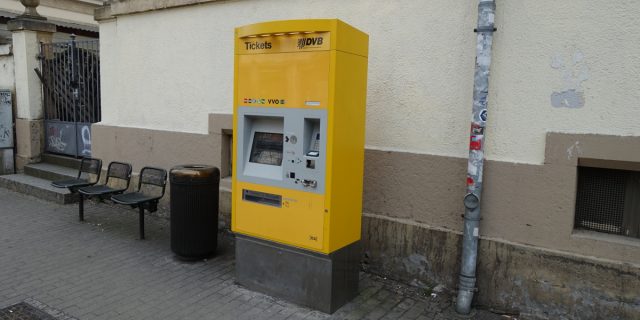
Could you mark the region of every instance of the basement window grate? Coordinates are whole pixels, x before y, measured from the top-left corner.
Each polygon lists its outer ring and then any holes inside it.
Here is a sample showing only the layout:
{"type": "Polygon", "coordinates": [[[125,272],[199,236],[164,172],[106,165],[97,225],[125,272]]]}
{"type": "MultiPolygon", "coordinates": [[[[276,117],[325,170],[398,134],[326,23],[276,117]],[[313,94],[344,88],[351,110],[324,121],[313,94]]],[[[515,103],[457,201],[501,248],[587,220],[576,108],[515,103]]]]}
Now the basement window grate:
{"type": "Polygon", "coordinates": [[[575,229],[583,229],[612,234],[640,238],[640,172],[624,170],[584,167],[578,167],[578,181],[576,201],[575,224],[575,229]]]}
{"type": "Polygon", "coordinates": [[[57,320],[54,317],[35,307],[23,302],[1,309],[0,310],[0,320],[57,320]]]}

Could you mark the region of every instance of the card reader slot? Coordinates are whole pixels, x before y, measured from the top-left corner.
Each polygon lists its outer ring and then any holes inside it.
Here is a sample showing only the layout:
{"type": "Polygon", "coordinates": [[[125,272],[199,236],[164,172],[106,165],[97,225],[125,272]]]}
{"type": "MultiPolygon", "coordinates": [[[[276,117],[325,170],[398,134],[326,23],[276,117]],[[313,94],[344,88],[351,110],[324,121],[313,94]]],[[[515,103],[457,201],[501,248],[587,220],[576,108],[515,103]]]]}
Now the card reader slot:
{"type": "Polygon", "coordinates": [[[243,200],[246,201],[267,205],[278,207],[282,207],[282,196],[278,195],[261,192],[243,189],[243,200]]]}

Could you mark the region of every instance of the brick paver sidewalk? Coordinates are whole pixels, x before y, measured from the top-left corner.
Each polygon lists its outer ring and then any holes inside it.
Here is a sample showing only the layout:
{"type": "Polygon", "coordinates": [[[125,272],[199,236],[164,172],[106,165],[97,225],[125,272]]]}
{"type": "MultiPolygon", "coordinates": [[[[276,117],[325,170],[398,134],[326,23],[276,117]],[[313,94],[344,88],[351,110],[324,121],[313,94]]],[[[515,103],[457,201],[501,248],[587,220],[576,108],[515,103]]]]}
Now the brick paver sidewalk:
{"type": "MultiPolygon", "coordinates": [[[[425,296],[424,292],[367,274],[361,274],[361,293],[356,299],[331,316],[247,290],[234,284],[234,258],[230,236],[223,237],[220,254],[211,259],[194,263],[175,261],[170,250],[168,222],[160,218],[147,218],[147,241],[138,240],[137,212],[124,207],[88,203],[85,214],[86,222],[77,222],[77,205],[61,206],[0,188],[0,309],[24,301],[31,304],[57,309],[61,318],[94,319],[456,319],[448,311],[450,298],[446,296],[425,296]]],[[[488,312],[479,312],[476,319],[500,319],[488,312]]]]}

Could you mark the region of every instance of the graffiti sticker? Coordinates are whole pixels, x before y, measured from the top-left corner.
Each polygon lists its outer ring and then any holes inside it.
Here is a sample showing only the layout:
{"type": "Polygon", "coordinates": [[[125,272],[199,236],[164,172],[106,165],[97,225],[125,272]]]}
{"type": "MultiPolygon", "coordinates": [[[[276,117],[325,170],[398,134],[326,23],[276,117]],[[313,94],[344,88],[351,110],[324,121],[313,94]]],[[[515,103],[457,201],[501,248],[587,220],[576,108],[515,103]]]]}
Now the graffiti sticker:
{"type": "Polygon", "coordinates": [[[479,116],[482,121],[486,121],[487,119],[487,109],[483,109],[482,111],[481,109],[479,116]]]}
{"type": "Polygon", "coordinates": [[[472,123],[471,126],[471,133],[474,135],[483,135],[484,133],[484,127],[479,124],[475,123],[472,123]]]}
{"type": "Polygon", "coordinates": [[[481,150],[482,148],[482,144],[483,136],[481,135],[472,135],[470,139],[470,149],[473,150],[481,150]]]}
{"type": "Polygon", "coordinates": [[[471,176],[467,176],[467,186],[472,186],[474,184],[474,180],[471,176]]]}

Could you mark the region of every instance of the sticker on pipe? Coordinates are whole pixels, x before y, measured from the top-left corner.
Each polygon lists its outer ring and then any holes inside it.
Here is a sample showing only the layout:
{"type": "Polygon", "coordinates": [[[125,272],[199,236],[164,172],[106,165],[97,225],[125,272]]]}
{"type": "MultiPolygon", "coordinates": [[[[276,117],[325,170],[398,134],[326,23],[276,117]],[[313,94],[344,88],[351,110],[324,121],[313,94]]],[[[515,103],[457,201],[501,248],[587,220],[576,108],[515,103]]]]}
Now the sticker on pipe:
{"type": "Polygon", "coordinates": [[[486,122],[488,114],[488,113],[487,109],[483,109],[482,111],[481,109],[479,116],[480,120],[483,120],[481,121],[486,122]]]}

